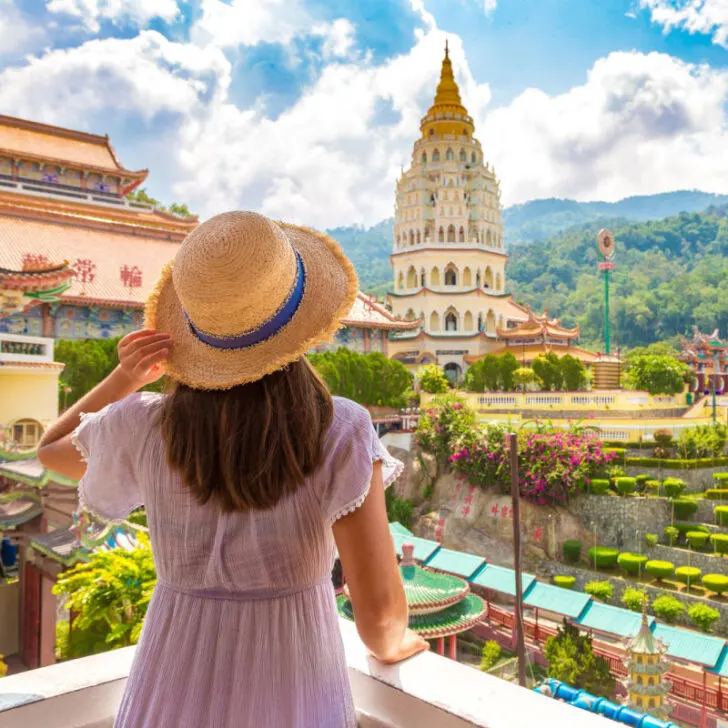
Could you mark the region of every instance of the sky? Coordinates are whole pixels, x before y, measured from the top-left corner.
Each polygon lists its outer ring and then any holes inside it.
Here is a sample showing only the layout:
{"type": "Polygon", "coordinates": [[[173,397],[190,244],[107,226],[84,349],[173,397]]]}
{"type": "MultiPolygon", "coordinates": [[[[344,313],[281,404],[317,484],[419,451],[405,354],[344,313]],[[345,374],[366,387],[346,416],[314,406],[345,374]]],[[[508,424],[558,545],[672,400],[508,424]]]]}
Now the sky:
{"type": "Polygon", "coordinates": [[[291,222],[318,227],[375,223],[392,215],[395,179],[409,162],[420,119],[433,100],[446,37],[464,103],[475,120],[477,137],[500,180],[504,206],[544,197],[613,201],[632,195],[693,188],[728,194],[728,0],[274,0],[0,0],[0,113],[110,136],[119,157],[128,169],[150,169],[147,191],[164,202],[184,202],[203,218],[229,209],[250,209],[291,222]]]}

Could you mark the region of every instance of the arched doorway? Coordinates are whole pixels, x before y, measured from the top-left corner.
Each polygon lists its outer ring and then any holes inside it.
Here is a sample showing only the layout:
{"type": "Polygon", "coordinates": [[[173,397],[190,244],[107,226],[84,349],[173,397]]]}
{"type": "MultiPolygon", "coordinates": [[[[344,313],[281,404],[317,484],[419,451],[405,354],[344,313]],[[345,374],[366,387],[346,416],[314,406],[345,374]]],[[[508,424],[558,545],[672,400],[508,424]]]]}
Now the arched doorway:
{"type": "Polygon", "coordinates": [[[462,369],[456,362],[450,362],[444,365],[444,371],[445,375],[452,385],[458,382],[462,374],[462,369]]]}

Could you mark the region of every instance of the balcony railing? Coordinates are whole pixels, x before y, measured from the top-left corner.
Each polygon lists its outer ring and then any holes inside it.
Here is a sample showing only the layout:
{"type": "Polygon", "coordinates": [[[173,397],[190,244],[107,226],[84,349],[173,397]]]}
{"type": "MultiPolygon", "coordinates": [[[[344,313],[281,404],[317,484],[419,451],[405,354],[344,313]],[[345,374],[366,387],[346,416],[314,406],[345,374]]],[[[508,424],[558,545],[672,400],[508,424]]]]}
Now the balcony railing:
{"type": "Polygon", "coordinates": [[[0,363],[16,363],[53,362],[53,350],[54,342],[53,338],[28,336],[0,333],[0,363]]]}
{"type": "MultiPolygon", "coordinates": [[[[341,626],[349,672],[360,728],[464,728],[471,726],[486,728],[523,728],[532,724],[550,728],[608,728],[609,723],[602,717],[582,711],[467,666],[431,653],[422,654],[396,666],[384,666],[369,656],[359,639],[353,624],[342,621],[341,626]]],[[[55,728],[111,728],[133,658],[134,648],[126,648],[0,679],[0,728],[34,727],[55,728]]]]}

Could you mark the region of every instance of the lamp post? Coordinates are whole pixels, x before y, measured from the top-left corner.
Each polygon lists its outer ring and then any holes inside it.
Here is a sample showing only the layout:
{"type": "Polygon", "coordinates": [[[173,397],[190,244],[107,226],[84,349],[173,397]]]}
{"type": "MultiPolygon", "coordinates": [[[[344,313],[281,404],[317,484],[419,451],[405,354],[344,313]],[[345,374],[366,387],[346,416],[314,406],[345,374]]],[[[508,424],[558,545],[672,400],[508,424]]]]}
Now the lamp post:
{"type": "Polygon", "coordinates": [[[720,371],[719,353],[716,351],[714,354],[713,377],[712,398],[712,416],[713,424],[715,425],[717,421],[717,402],[716,398],[717,382],[720,371]]]}
{"type": "Polygon", "coordinates": [[[598,234],[598,247],[604,259],[599,265],[599,270],[603,272],[604,276],[605,316],[604,322],[605,340],[605,354],[609,355],[611,347],[610,332],[609,286],[609,275],[610,271],[614,270],[614,264],[611,260],[614,250],[614,236],[611,230],[603,229],[598,234]]]}

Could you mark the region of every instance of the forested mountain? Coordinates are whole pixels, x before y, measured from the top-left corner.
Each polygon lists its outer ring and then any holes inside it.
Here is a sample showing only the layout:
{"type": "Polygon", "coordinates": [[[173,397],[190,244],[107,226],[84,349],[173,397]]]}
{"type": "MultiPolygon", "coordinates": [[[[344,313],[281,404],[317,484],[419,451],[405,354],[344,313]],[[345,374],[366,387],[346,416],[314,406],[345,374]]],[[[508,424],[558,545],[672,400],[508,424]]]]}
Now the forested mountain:
{"type": "MultiPolygon", "coordinates": [[[[728,330],[728,205],[698,213],[685,213],[659,221],[614,225],[616,244],[611,288],[612,338],[615,346],[629,347],[667,339],[689,332],[693,324],[711,332],[717,326],[725,336],[728,330]]],[[[579,324],[582,329],[582,341],[587,344],[601,341],[603,334],[603,278],[597,269],[599,257],[595,242],[598,229],[609,222],[600,221],[581,226],[546,241],[523,244],[512,249],[507,274],[509,288],[520,302],[530,304],[537,310],[547,309],[567,325],[579,324]]]]}

